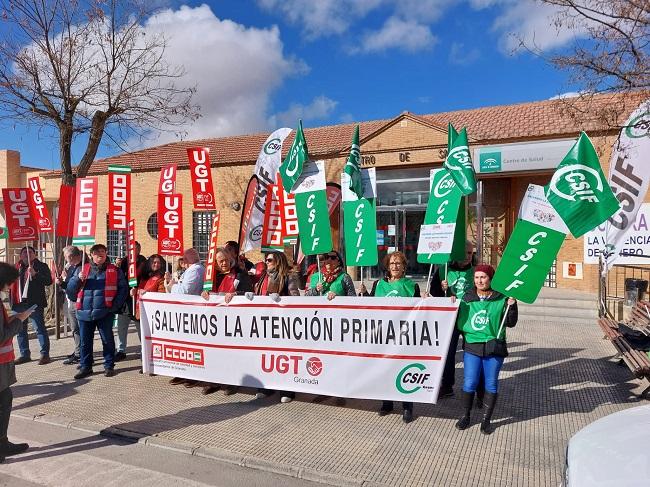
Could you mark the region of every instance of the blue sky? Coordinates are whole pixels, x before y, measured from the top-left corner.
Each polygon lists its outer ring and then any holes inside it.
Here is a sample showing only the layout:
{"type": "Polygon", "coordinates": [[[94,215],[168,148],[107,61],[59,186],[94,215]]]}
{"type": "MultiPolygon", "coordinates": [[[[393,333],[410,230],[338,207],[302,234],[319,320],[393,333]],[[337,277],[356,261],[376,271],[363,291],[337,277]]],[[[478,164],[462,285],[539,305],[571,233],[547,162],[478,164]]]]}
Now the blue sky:
{"type": "MultiPolygon", "coordinates": [[[[299,116],[306,127],[393,117],[405,110],[420,114],[545,99],[577,89],[568,82],[566,74],[551,68],[542,57],[514,50],[520,38],[539,47],[545,57],[564,49],[577,33],[556,30],[547,17],[554,12],[529,0],[285,0],[191,1],[159,0],[162,10],[142,28],[165,32],[170,42],[165,58],[171,63],[183,64],[187,72],[185,82],[198,87],[196,102],[200,104],[202,116],[196,124],[186,127],[188,139],[270,131],[285,124],[294,128],[299,116]]],[[[38,130],[22,125],[9,125],[0,132],[0,147],[21,151],[23,165],[58,169],[58,147],[49,130],[38,130]]],[[[147,140],[128,140],[127,145],[131,150],[175,140],[170,133],[151,133],[147,140]]],[[[100,157],[121,152],[119,147],[103,143],[100,157]]],[[[75,144],[75,161],[81,156],[84,140],[75,144]]]]}

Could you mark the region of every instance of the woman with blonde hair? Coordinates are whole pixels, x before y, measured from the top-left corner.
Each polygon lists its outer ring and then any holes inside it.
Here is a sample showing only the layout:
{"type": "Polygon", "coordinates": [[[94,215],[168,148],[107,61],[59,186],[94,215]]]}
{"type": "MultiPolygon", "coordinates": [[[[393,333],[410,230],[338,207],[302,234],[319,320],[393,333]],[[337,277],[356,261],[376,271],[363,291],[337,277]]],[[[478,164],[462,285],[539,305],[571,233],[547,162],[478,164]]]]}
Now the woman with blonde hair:
{"type": "MultiPolygon", "coordinates": [[[[383,265],[386,271],[385,277],[374,282],[370,293],[369,294],[363,282],[360,288],[360,295],[379,297],[421,297],[420,292],[419,285],[405,276],[407,263],[406,257],[400,250],[386,255],[383,261],[383,265]]],[[[403,411],[402,418],[405,424],[413,420],[413,402],[403,402],[403,411]]],[[[390,413],[393,409],[393,401],[383,401],[378,415],[384,416],[390,413]]]]}

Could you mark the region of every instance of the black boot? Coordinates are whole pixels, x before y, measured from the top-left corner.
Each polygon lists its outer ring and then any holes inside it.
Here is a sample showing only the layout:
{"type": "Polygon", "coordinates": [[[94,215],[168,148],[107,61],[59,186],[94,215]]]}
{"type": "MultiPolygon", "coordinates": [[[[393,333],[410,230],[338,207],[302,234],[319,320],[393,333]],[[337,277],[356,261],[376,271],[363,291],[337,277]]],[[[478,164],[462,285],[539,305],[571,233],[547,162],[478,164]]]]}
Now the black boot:
{"type": "Polygon", "coordinates": [[[5,457],[19,454],[24,452],[28,450],[29,446],[27,443],[21,443],[15,444],[7,440],[0,443],[0,456],[5,457]]]}
{"type": "Polygon", "coordinates": [[[464,430],[468,428],[470,424],[470,415],[474,399],[475,392],[468,392],[462,391],[461,404],[464,410],[464,415],[460,418],[456,424],[456,428],[460,430],[464,430]]]}
{"type": "Polygon", "coordinates": [[[478,409],[482,409],[484,406],[484,402],[485,390],[483,387],[479,387],[476,392],[476,394],[475,407],[478,409]]]}
{"type": "Polygon", "coordinates": [[[481,433],[488,435],[492,433],[493,429],[491,425],[491,419],[497,399],[498,395],[497,393],[491,393],[486,391],[484,398],[484,404],[486,409],[481,425],[480,429],[481,433]]]}

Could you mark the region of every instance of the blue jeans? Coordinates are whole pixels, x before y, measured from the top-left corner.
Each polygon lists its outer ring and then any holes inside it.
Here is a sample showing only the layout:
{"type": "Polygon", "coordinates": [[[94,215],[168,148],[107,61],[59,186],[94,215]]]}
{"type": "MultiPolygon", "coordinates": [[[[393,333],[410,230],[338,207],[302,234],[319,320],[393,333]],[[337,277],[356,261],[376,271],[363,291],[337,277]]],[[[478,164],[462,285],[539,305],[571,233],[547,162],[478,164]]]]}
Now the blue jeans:
{"type": "Polygon", "coordinates": [[[490,393],[495,394],[498,392],[498,376],[505,357],[494,356],[480,357],[466,351],[464,353],[464,376],[463,391],[468,392],[475,392],[477,388],[482,370],[485,378],[485,390],[490,393]]]}
{"type": "MultiPolygon", "coordinates": [[[[45,327],[44,314],[44,309],[38,305],[27,321],[23,321],[23,329],[16,335],[21,357],[31,358],[31,354],[29,346],[28,329],[28,320],[31,321],[33,327],[36,331],[38,340],[40,345],[40,356],[49,355],[50,347],[50,343],[49,336],[45,327]]],[[[28,309],[31,305],[24,303],[13,305],[13,310],[19,313],[28,309]]]]}
{"type": "Polygon", "coordinates": [[[114,314],[110,314],[99,320],[88,321],[78,320],[79,325],[81,345],[80,354],[80,369],[92,369],[93,357],[93,344],[95,328],[99,330],[103,348],[104,369],[114,369],[115,343],[112,328],[114,318],[114,314]]]}

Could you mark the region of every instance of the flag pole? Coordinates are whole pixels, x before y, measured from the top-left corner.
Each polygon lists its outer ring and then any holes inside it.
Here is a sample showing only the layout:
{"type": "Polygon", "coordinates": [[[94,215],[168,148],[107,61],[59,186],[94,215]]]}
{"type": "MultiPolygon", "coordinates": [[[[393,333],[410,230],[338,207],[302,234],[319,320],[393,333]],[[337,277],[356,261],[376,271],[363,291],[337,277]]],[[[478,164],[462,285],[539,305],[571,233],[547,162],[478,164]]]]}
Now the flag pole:
{"type": "Polygon", "coordinates": [[[448,280],[447,280],[448,272],[448,264],[446,261],[445,266],[445,279],[443,280],[447,281],[447,290],[446,288],[445,290],[445,297],[447,297],[449,286],[448,280]]]}
{"type": "MultiPolygon", "coordinates": [[[[322,276],[320,262],[320,258],[319,260],[317,255],[317,262],[319,278],[319,284],[322,284],[322,276]]],[[[319,295],[322,295],[321,292],[322,291],[319,291],[319,295]]]]}
{"type": "Polygon", "coordinates": [[[430,264],[430,267],[428,275],[427,284],[427,290],[429,290],[431,286],[431,279],[433,267],[433,264],[430,264]]]}
{"type": "Polygon", "coordinates": [[[498,332],[496,336],[496,339],[499,339],[499,337],[503,328],[508,313],[511,305],[509,304],[508,304],[505,311],[503,318],[502,318],[500,326],[498,332]]]}

